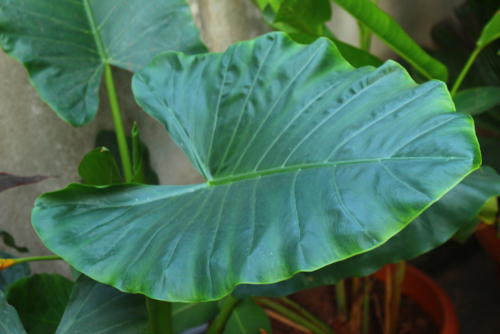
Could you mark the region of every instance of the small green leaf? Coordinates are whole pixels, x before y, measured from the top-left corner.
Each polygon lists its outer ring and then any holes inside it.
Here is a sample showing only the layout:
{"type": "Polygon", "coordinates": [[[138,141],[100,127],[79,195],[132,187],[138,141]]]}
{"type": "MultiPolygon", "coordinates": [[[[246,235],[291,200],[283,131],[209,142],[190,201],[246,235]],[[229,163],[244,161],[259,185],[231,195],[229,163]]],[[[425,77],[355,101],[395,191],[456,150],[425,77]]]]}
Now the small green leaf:
{"type": "Polygon", "coordinates": [[[8,232],[1,229],[0,230],[0,238],[2,238],[5,245],[14,249],[18,251],[18,252],[25,253],[29,252],[28,248],[23,246],[18,246],[15,241],[14,237],[9,233],[8,232]]]}
{"type": "Polygon", "coordinates": [[[478,218],[479,218],[484,222],[491,225],[495,223],[496,219],[499,209],[497,197],[496,196],[489,199],[478,214],[478,218]]]}
{"type": "Polygon", "coordinates": [[[0,45],[6,53],[23,63],[28,71],[31,81],[45,102],[49,104],[62,119],[74,126],[81,126],[90,122],[96,115],[99,102],[99,90],[102,74],[106,63],[125,69],[135,71],[145,66],[157,55],[168,50],[182,51],[188,54],[201,53],[208,51],[200,39],[199,32],[193,21],[188,3],[184,0],[126,0],[122,1],[110,0],[53,0],[49,1],[29,0],[18,1],[0,0],[0,45]]]}
{"type": "Polygon", "coordinates": [[[442,63],[432,57],[423,50],[401,27],[391,16],[386,13],[370,0],[333,0],[336,3],[348,12],[356,19],[367,26],[369,29],[411,65],[429,79],[438,79],[446,82],[448,79],[448,70],[442,63]]]}
{"type": "Polygon", "coordinates": [[[26,332],[22,325],[18,315],[14,307],[10,306],[7,302],[4,293],[0,290],[0,334],[26,334],[26,332]]]}
{"type": "Polygon", "coordinates": [[[483,29],[483,30],[477,42],[477,46],[480,48],[484,48],[489,44],[500,37],[500,11],[497,11],[495,14],[483,29]]]}
{"type": "Polygon", "coordinates": [[[51,177],[46,176],[27,176],[29,177],[18,176],[6,173],[0,172],[0,193],[8,189],[15,187],[20,186],[37,183],[45,180],[51,177]]]}
{"type": "MultiPolygon", "coordinates": [[[[103,130],[98,133],[96,137],[95,143],[95,147],[100,147],[102,146],[107,147],[112,154],[114,158],[119,170],[122,171],[121,160],[119,153],[119,150],[115,131],[103,130]]],[[[139,140],[141,144],[142,159],[142,168],[144,169],[146,181],[145,184],[158,185],[159,183],[159,179],[157,173],[152,169],[150,160],[149,155],[149,149],[143,142],[139,140]]],[[[133,139],[127,135],[127,146],[129,149],[129,154],[134,158],[134,146],[133,139]]],[[[135,161],[140,160],[136,158],[135,161]]],[[[136,147],[136,152],[138,151],[136,147]]],[[[139,139],[138,137],[135,139],[139,139]]]]}
{"type": "Polygon", "coordinates": [[[322,35],[323,24],[331,19],[331,7],[330,0],[283,0],[277,12],[273,23],[277,23],[281,22],[286,24],[291,27],[295,28],[300,33],[306,33],[316,35],[322,35]]]}
{"type": "Polygon", "coordinates": [[[50,275],[46,274],[37,274],[20,280],[10,285],[7,291],[7,300],[17,311],[22,323],[28,334],[54,334],[61,319],[69,299],[73,286],[73,282],[59,275],[55,274],[50,275]]]}
{"type": "Polygon", "coordinates": [[[123,183],[116,163],[110,151],[104,147],[97,148],[87,154],[81,162],[78,168],[78,172],[86,184],[91,185],[106,185],[123,183]]]}
{"type": "MultiPolygon", "coordinates": [[[[21,263],[14,266],[9,267],[0,271],[0,290],[5,291],[9,285],[23,278],[31,275],[31,269],[28,263],[21,263]]],[[[0,252],[0,258],[4,259],[11,258],[18,258],[11,254],[1,251],[0,252]]]]}
{"type": "Polygon", "coordinates": [[[479,87],[477,88],[467,89],[458,92],[453,98],[457,111],[458,112],[467,113],[473,115],[477,115],[487,111],[496,106],[500,104],[500,87],[479,87]]]}
{"type": "Polygon", "coordinates": [[[435,248],[447,241],[463,228],[475,228],[479,220],[476,217],[485,204],[493,197],[500,196],[500,176],[492,168],[485,166],[482,171],[476,171],[472,173],[414,220],[405,228],[381,246],[371,251],[308,273],[306,272],[295,275],[292,279],[268,285],[242,285],[237,287],[233,295],[239,299],[249,295],[279,297],[303,290],[325,285],[331,285],[346,277],[362,277],[372,274],[386,264],[412,259],[435,248]]]}
{"type": "Polygon", "coordinates": [[[133,157],[134,175],[131,182],[137,183],[141,183],[146,184],[146,177],[143,159],[142,144],[139,137],[139,132],[136,124],[134,121],[134,125],[132,129],[132,141],[133,151],[132,155],[133,157]]]}
{"type": "Polygon", "coordinates": [[[262,333],[272,334],[271,327],[269,318],[263,309],[250,298],[246,298],[240,302],[233,310],[226,324],[223,334],[264,334],[262,333]]]}

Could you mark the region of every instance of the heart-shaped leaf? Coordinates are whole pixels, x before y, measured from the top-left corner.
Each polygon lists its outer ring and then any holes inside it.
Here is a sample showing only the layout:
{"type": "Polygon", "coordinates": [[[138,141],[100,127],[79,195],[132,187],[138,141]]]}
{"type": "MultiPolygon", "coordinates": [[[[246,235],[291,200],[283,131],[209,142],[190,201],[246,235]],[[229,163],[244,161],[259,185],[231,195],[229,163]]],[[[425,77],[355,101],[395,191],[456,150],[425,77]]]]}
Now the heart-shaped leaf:
{"type": "Polygon", "coordinates": [[[20,280],[19,280],[8,287],[7,294],[7,300],[17,311],[24,327],[29,334],[51,334],[55,332],[61,319],[69,299],[74,283],[59,275],[55,274],[50,275],[46,274],[37,274],[20,280]]]}
{"type": "Polygon", "coordinates": [[[186,186],[119,185],[102,188],[73,184],[61,191],[46,194],[37,200],[31,217],[37,232],[48,247],[86,275],[129,292],[139,292],[156,299],[175,301],[204,301],[222,298],[240,283],[270,283],[286,279],[301,271],[311,271],[373,249],[384,243],[480,164],[480,155],[470,116],[454,112],[454,106],[443,83],[435,80],[418,87],[400,65],[390,61],[377,69],[366,67],[354,70],[341,56],[333,43],[323,37],[309,46],[297,44],[284,33],[272,33],[251,41],[232,45],[225,54],[187,56],[177,53],[164,53],[133,78],[133,87],[137,100],[146,111],[165,124],[172,137],[209,182],[203,184],[186,186]]]}
{"type": "Polygon", "coordinates": [[[272,334],[270,321],[265,311],[250,298],[247,298],[242,301],[233,309],[224,329],[224,334],[264,334],[262,333],[272,334]]]}
{"type": "Polygon", "coordinates": [[[20,320],[18,315],[15,309],[7,303],[4,293],[0,290],[0,334],[27,334],[23,327],[20,320]]]}
{"type": "Polygon", "coordinates": [[[86,184],[93,185],[101,185],[118,184],[123,182],[117,165],[111,152],[106,147],[101,147],[95,149],[87,154],[78,166],[78,172],[86,184]]]}
{"type": "MultiPolygon", "coordinates": [[[[124,293],[108,285],[99,283],[81,274],[76,282],[68,305],[56,333],[61,334],[113,333],[126,334],[149,334],[148,313],[144,296],[124,293]]],[[[185,304],[177,303],[172,305],[173,328],[174,334],[180,334],[187,329],[204,323],[213,319],[218,311],[217,302],[208,302],[209,303],[185,304]]]]}
{"type": "Polygon", "coordinates": [[[468,176],[460,183],[424,212],[400,232],[383,245],[371,251],[331,265],[310,273],[299,273],[289,280],[269,285],[246,285],[238,286],[233,294],[235,297],[242,298],[249,295],[279,297],[299,291],[321,286],[334,284],[343,278],[355,276],[362,277],[373,273],[388,263],[395,263],[401,260],[409,260],[429,251],[442,244],[451,238],[463,228],[476,221],[476,217],[490,198],[500,196],[500,176],[491,167],[483,167],[483,171],[476,171],[468,176]]]}
{"type": "Polygon", "coordinates": [[[337,4],[351,14],[352,16],[365,25],[376,35],[404,59],[428,79],[438,79],[444,81],[448,81],[448,70],[442,63],[432,57],[423,50],[401,27],[391,16],[386,13],[370,0],[332,0],[337,4]]]}
{"type": "Polygon", "coordinates": [[[99,101],[98,92],[105,64],[110,64],[129,70],[135,71],[147,65],[157,54],[169,50],[181,51],[189,54],[206,52],[206,47],[201,43],[198,31],[192,19],[188,3],[184,0],[127,0],[123,1],[109,0],[53,0],[49,1],[29,0],[18,1],[0,0],[0,45],[4,51],[24,64],[28,71],[31,81],[40,94],[43,100],[49,104],[63,120],[75,126],[81,126],[88,123],[95,117],[99,101]]]}

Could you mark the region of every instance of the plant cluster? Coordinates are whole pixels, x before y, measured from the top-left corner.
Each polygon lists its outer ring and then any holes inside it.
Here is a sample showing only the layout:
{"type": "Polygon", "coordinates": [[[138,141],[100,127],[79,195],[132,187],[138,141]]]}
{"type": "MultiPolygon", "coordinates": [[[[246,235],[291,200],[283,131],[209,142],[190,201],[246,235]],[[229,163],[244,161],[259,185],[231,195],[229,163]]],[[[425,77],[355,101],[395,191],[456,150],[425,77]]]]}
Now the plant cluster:
{"type": "MultiPolygon", "coordinates": [[[[475,50],[457,75],[453,71],[462,60],[446,65],[438,59],[453,61],[456,51],[445,47],[427,52],[408,36],[396,21],[370,0],[333,0],[359,21],[359,48],[339,41],[326,25],[331,16],[331,0],[254,0],[266,22],[276,31],[232,46],[224,53],[207,53],[185,0],[22,0],[0,0],[0,45],[7,54],[23,63],[41,98],[65,121],[76,127],[92,122],[99,104],[98,91],[104,75],[116,132],[117,150],[100,146],[86,155],[77,170],[84,182],[40,196],[32,211],[32,224],[45,245],[57,255],[16,259],[4,253],[0,265],[0,315],[0,333],[180,333],[196,326],[199,333],[271,333],[269,313],[284,317],[316,334],[335,333],[332,329],[293,301],[281,297],[318,286],[336,284],[339,308],[345,312],[345,278],[369,276],[388,263],[397,263],[385,331],[394,334],[406,261],[427,252],[455,236],[465,239],[481,220],[494,223],[498,209],[496,198],[500,193],[500,178],[492,167],[481,166],[481,153],[488,162],[497,160],[479,149],[472,115],[491,129],[497,129],[497,107],[500,103],[498,81],[488,81],[476,73],[492,59],[498,65],[498,55],[482,58],[500,36],[500,15],[476,10],[487,3],[498,10],[499,1],[472,0],[467,4],[483,15],[480,28],[472,36],[475,50]],[[197,185],[161,186],[149,167],[148,154],[135,125],[128,140],[122,122],[111,65],[133,72],[132,86],[135,99],[145,112],[160,121],[207,182],[197,185]],[[27,261],[62,260],[72,266],[75,282],[58,275],[31,275],[27,261]],[[412,74],[395,61],[383,62],[369,52],[372,34],[378,37],[397,53],[412,74]]],[[[43,180],[4,174],[0,176],[0,190],[43,180]]],[[[358,280],[364,298],[370,292],[370,279],[358,280]]],[[[7,246],[18,247],[8,232],[0,231],[7,246]]],[[[448,43],[442,25],[435,38],[448,43]]],[[[367,334],[366,318],[362,330],[367,334]]]]}

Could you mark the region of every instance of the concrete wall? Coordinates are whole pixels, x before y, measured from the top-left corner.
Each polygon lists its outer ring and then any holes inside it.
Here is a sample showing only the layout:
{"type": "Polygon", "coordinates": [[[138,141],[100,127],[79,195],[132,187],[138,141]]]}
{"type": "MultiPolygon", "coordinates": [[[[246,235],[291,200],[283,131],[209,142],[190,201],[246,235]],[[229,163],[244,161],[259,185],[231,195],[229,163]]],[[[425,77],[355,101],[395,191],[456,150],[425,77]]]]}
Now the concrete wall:
{"type": "MultiPolygon", "coordinates": [[[[92,149],[96,135],[100,129],[114,129],[105,90],[101,89],[101,103],[97,117],[93,122],[82,128],[74,128],[64,122],[41,100],[29,81],[23,66],[0,51],[0,171],[23,175],[48,175],[57,177],[38,184],[15,188],[0,194],[0,228],[11,232],[19,244],[28,246],[31,250],[30,256],[50,254],[39,239],[30,223],[30,211],[36,198],[45,192],[61,189],[71,182],[79,182],[77,167],[82,157],[92,149]]],[[[138,122],[141,137],[150,148],[153,168],[159,173],[161,184],[185,184],[201,182],[202,178],[181,151],[172,141],[162,125],[154,120],[136,106],[130,88],[131,73],[117,69],[115,78],[126,130],[130,130],[134,119],[138,122]]],[[[223,51],[230,45],[238,41],[254,38],[270,30],[261,22],[259,12],[249,0],[191,0],[195,20],[202,31],[202,38],[213,52],[223,51]]],[[[396,17],[418,42],[429,44],[428,32],[434,23],[450,13],[453,5],[462,2],[458,0],[380,0],[380,5],[396,17]]],[[[334,17],[329,24],[340,38],[349,42],[357,43],[357,26],[355,21],[338,8],[334,8],[334,17]]],[[[69,274],[68,267],[63,261],[43,263],[33,263],[32,267],[35,272],[45,271],[69,274]]],[[[391,56],[391,52],[380,43],[374,42],[374,52],[385,58],[391,56]]],[[[0,242],[0,250],[16,253],[7,248],[0,242]]]]}

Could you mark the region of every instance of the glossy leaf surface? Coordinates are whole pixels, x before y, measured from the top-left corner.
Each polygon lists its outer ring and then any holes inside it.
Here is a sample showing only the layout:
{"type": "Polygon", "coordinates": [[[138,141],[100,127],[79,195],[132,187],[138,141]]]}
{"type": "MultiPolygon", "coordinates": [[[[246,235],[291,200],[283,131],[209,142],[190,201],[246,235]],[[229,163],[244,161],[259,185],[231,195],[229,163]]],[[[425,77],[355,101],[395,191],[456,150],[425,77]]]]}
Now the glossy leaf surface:
{"type": "MultiPolygon", "coordinates": [[[[144,296],[124,293],[108,285],[97,282],[81,274],[76,282],[67,308],[56,334],[85,334],[89,333],[124,334],[134,334],[149,333],[148,315],[144,296]]],[[[180,334],[187,329],[204,323],[211,320],[219,310],[216,302],[194,304],[172,304],[172,312],[174,327],[174,334],[180,334]]]]}
{"type": "Polygon", "coordinates": [[[23,327],[20,320],[18,315],[14,307],[10,306],[7,302],[4,293],[0,290],[0,334],[27,334],[23,327]]]}
{"type": "Polygon", "coordinates": [[[438,79],[444,81],[448,81],[448,72],[446,66],[426,53],[401,27],[391,16],[386,13],[370,0],[332,0],[352,15],[356,19],[365,25],[376,35],[398,54],[412,65],[412,66],[429,79],[438,79]]]}
{"type": "MultiPolygon", "coordinates": [[[[9,267],[0,271],[0,290],[5,291],[8,286],[16,281],[28,276],[31,275],[31,271],[30,267],[28,263],[23,263],[13,266],[9,267]]],[[[17,258],[11,254],[1,251],[0,252],[0,258],[6,259],[7,258],[17,258]]]]}
{"type": "Polygon", "coordinates": [[[495,40],[499,38],[500,38],[500,11],[497,11],[493,16],[491,19],[484,28],[477,43],[477,47],[483,48],[495,40]]]}
{"type": "Polygon", "coordinates": [[[225,326],[223,334],[264,334],[262,333],[272,334],[271,327],[269,318],[263,309],[250,298],[246,298],[240,302],[233,310],[225,326]]]}
{"type": "Polygon", "coordinates": [[[74,126],[81,126],[91,121],[95,116],[99,102],[98,92],[105,63],[135,71],[147,65],[157,54],[169,50],[181,51],[189,54],[206,52],[206,47],[201,43],[198,31],[192,19],[188,3],[184,0],[151,0],[146,3],[141,0],[127,0],[123,1],[107,0],[55,0],[49,1],[27,0],[20,1],[0,0],[0,45],[4,51],[24,64],[28,71],[31,81],[40,94],[43,100],[51,106],[61,118],[74,126]]]}
{"type": "Polygon", "coordinates": [[[500,104],[500,87],[479,87],[475,88],[463,90],[457,93],[453,98],[457,111],[473,115],[477,115],[487,111],[500,104]]]}
{"type": "Polygon", "coordinates": [[[51,177],[46,176],[29,176],[25,177],[1,172],[0,175],[0,193],[8,189],[15,187],[20,186],[37,183],[45,180],[51,177]]]}
{"type": "Polygon", "coordinates": [[[409,260],[429,251],[442,244],[451,238],[460,230],[476,220],[477,215],[491,198],[500,196],[500,176],[491,168],[483,166],[483,171],[476,171],[470,175],[418,217],[399,233],[383,245],[371,251],[331,265],[310,273],[299,273],[289,280],[270,285],[246,285],[238,286],[233,294],[237,297],[243,297],[249,295],[278,297],[319,286],[335,284],[341,279],[354,276],[363,277],[374,272],[387,263],[395,263],[401,260],[409,260]]]}
{"type": "Polygon", "coordinates": [[[418,87],[399,64],[389,62],[375,70],[371,68],[353,69],[340,55],[332,42],[323,38],[309,46],[294,43],[286,34],[272,33],[251,41],[232,45],[225,54],[190,56],[166,52],[133,79],[133,89],[140,105],[150,114],[165,124],[172,137],[209,182],[204,184],[184,186],[119,185],[103,188],[74,184],[61,191],[43,195],[36,202],[32,217],[35,228],[48,247],[86,275],[129,292],[139,292],[157,299],[187,302],[220,299],[240,283],[270,283],[289,278],[299,271],[311,271],[377,247],[401,230],[418,215],[480,164],[480,156],[470,116],[453,112],[453,104],[443,83],[434,81],[418,87]]]}
{"type": "Polygon", "coordinates": [[[17,311],[22,323],[28,334],[54,334],[61,319],[69,299],[73,286],[73,282],[57,274],[36,274],[20,280],[9,286],[7,293],[7,300],[17,311]]]}
{"type": "Polygon", "coordinates": [[[86,184],[91,185],[101,185],[118,184],[123,182],[117,165],[110,151],[104,147],[97,148],[87,154],[78,166],[78,172],[86,184]]]}

